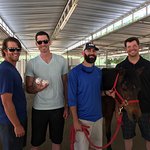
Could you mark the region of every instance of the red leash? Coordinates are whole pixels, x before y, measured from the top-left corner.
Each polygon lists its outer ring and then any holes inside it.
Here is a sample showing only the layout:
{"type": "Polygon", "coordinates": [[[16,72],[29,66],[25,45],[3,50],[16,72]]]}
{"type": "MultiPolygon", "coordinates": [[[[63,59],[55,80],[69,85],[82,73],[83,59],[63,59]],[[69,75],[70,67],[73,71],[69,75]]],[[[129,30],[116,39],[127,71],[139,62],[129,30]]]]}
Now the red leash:
{"type": "MultiPolygon", "coordinates": [[[[89,143],[89,145],[95,148],[100,149],[105,149],[106,148],[113,143],[114,139],[115,140],[120,128],[122,120],[122,114],[120,114],[120,115],[117,119],[117,125],[116,130],[110,141],[110,142],[103,146],[102,147],[94,145],[94,143],[90,140],[89,135],[88,129],[83,126],[82,125],[82,130],[84,133],[89,143]]],[[[75,133],[76,135],[73,125],[70,130],[70,150],[74,150],[75,137],[75,133]]]]}

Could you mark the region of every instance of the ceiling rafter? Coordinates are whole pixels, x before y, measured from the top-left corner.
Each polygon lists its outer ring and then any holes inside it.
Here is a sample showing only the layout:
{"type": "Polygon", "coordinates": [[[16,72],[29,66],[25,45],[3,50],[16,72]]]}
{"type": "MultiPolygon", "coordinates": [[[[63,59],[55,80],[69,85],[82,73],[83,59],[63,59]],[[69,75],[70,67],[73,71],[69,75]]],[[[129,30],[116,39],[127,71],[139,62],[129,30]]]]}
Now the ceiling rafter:
{"type": "Polygon", "coordinates": [[[56,26],[52,35],[51,36],[52,41],[54,38],[55,40],[55,38],[59,32],[61,30],[62,30],[68,21],[76,7],[79,0],[68,0],[68,1],[65,7],[59,20],[56,26]]]}

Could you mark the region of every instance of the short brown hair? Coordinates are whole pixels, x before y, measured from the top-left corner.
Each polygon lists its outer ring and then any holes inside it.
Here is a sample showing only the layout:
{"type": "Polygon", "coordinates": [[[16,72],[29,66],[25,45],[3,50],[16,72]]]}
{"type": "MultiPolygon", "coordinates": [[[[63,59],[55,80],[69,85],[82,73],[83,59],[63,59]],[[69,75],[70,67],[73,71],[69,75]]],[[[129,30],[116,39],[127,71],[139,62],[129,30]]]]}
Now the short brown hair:
{"type": "Polygon", "coordinates": [[[124,46],[126,47],[127,46],[127,42],[129,42],[136,41],[138,45],[140,44],[139,39],[136,37],[131,37],[127,39],[124,41],[124,46]]]}
{"type": "Polygon", "coordinates": [[[4,40],[2,44],[1,52],[3,57],[5,57],[4,49],[5,51],[7,48],[8,41],[9,42],[15,42],[20,49],[22,48],[21,44],[18,39],[17,39],[13,37],[9,37],[5,39],[4,40]]]}
{"type": "Polygon", "coordinates": [[[37,41],[37,37],[41,35],[46,35],[49,41],[50,39],[50,38],[48,34],[49,33],[47,33],[44,31],[41,31],[37,32],[35,36],[35,40],[37,41]]]}

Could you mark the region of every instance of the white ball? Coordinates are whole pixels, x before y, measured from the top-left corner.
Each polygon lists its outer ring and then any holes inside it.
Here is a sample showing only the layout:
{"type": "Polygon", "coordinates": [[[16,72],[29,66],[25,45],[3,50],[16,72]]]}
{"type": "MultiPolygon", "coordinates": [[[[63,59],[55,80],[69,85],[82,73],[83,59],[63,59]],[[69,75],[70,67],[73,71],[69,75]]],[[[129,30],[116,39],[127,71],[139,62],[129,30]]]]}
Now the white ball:
{"type": "Polygon", "coordinates": [[[35,83],[37,84],[41,84],[42,79],[38,78],[36,78],[35,83]]]}
{"type": "Polygon", "coordinates": [[[49,83],[49,81],[47,80],[42,80],[42,85],[48,85],[49,83]]]}

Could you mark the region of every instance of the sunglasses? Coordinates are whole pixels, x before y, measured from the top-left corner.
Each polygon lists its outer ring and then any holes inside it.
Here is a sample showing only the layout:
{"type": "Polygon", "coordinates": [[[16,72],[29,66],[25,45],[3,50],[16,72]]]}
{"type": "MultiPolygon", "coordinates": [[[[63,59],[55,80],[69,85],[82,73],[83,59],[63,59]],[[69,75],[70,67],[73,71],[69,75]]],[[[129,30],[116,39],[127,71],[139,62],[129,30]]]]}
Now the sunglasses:
{"type": "Polygon", "coordinates": [[[11,52],[16,52],[14,51],[20,52],[21,50],[21,48],[7,48],[7,50],[9,50],[11,52]]]}
{"type": "Polygon", "coordinates": [[[42,41],[37,41],[38,45],[39,45],[43,44],[41,43],[48,44],[49,41],[48,40],[44,40],[42,41]]]}

